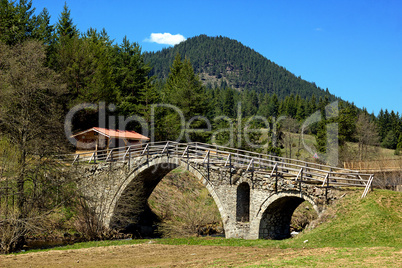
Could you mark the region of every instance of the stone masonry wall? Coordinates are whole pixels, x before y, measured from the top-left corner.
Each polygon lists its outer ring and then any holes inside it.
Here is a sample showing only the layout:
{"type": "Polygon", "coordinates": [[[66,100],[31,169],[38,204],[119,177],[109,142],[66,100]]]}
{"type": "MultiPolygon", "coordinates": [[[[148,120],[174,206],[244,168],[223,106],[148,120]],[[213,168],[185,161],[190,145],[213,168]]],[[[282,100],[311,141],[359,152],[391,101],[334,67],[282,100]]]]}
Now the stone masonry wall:
{"type": "MultiPolygon", "coordinates": [[[[293,179],[275,178],[247,171],[243,169],[214,166],[209,167],[204,163],[190,163],[188,166],[184,159],[173,157],[156,155],[152,157],[143,156],[130,160],[130,165],[113,163],[93,165],[86,164],[76,167],[77,172],[82,179],[80,185],[86,195],[90,198],[91,204],[95,207],[100,219],[108,226],[119,197],[126,186],[140,174],[148,176],[154,176],[149,172],[141,172],[154,166],[166,164],[168,169],[172,169],[180,165],[187,168],[206,186],[216,203],[221,214],[226,237],[230,238],[234,237],[250,239],[265,238],[281,239],[289,236],[289,222],[295,208],[305,200],[309,201],[318,213],[325,207],[328,198],[328,203],[343,196],[343,190],[331,188],[327,190],[319,185],[300,184],[293,179]],[[237,197],[237,187],[242,183],[248,183],[250,190],[249,222],[236,220],[237,197]]],[[[147,180],[153,178],[143,178],[147,180]]]]}

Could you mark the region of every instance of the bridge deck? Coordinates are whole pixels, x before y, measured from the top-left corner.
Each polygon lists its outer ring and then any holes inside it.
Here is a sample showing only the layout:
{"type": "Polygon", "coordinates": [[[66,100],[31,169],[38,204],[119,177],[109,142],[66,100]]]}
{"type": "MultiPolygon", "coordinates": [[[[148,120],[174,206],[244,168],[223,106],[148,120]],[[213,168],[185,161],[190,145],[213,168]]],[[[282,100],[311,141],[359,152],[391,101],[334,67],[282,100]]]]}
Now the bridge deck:
{"type": "Polygon", "coordinates": [[[129,163],[137,158],[146,156],[147,160],[149,157],[165,155],[179,158],[187,164],[194,163],[205,165],[208,168],[218,167],[232,169],[241,169],[247,172],[251,172],[267,179],[281,178],[294,180],[300,182],[319,185],[322,187],[345,186],[354,187],[365,187],[362,198],[365,196],[371,187],[374,176],[369,173],[364,173],[350,169],[334,167],[326,165],[253,152],[221,146],[195,142],[193,143],[181,143],[168,141],[162,142],[150,143],[101,151],[91,153],[61,155],[59,159],[75,164],[81,163],[115,162],[127,162],[129,163]]]}

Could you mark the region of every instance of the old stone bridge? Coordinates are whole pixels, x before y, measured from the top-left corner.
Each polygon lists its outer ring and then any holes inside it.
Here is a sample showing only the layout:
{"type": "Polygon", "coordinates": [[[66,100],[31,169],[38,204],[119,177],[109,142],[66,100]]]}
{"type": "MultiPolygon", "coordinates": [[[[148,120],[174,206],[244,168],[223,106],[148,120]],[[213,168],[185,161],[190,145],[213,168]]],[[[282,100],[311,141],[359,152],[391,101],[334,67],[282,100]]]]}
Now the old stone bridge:
{"type": "Polygon", "coordinates": [[[362,187],[362,198],[369,192],[374,176],[350,170],[296,160],[239,150],[227,147],[198,143],[159,142],[116,149],[84,155],[71,155],[64,160],[70,159],[82,178],[80,183],[100,219],[106,227],[113,227],[130,223],[130,218],[138,212],[139,203],[145,204],[154,189],[167,173],[176,168],[181,167],[193,174],[208,190],[219,210],[222,220],[226,238],[234,238],[257,239],[261,238],[282,239],[290,236],[290,222],[293,212],[302,202],[308,201],[319,214],[329,202],[344,196],[344,187],[362,187]]]}

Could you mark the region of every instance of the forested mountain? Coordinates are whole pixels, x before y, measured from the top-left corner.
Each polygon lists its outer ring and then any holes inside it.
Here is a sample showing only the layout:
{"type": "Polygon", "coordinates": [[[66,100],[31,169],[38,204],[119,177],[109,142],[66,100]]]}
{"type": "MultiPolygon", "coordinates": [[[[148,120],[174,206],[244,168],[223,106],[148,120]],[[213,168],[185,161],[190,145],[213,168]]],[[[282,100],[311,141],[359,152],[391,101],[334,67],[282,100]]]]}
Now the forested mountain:
{"type": "MultiPolygon", "coordinates": [[[[216,137],[211,134],[219,128],[227,128],[226,124],[237,124],[236,129],[243,129],[249,118],[257,117],[266,119],[262,125],[255,123],[259,129],[283,115],[297,121],[298,126],[312,114],[321,111],[322,119],[319,124],[309,129],[317,137],[317,149],[325,151],[326,143],[325,124],[339,122],[339,142],[341,146],[347,141],[358,141],[358,115],[363,114],[361,131],[367,131],[369,123],[376,124],[372,131],[379,135],[378,143],[388,148],[402,150],[402,118],[398,113],[383,111],[376,117],[350,103],[342,101],[323,89],[294,75],[238,41],[223,37],[196,36],[171,48],[153,53],[142,53],[139,44],[124,38],[121,43],[114,43],[105,30],[99,31],[91,28],[81,33],[70,16],[70,9],[65,5],[55,26],[50,24],[50,16],[46,9],[37,15],[31,1],[0,1],[0,9],[3,13],[0,22],[0,60],[0,108],[0,134],[19,139],[19,133],[30,133],[24,129],[15,133],[15,118],[5,116],[21,110],[22,105],[41,103],[29,101],[35,95],[25,90],[18,79],[32,75],[31,79],[21,80],[27,83],[26,88],[34,90],[42,100],[51,99],[54,104],[52,112],[27,108],[36,119],[32,120],[32,129],[39,132],[36,122],[44,122],[38,115],[52,115],[57,122],[63,123],[63,114],[67,114],[71,108],[82,103],[98,103],[113,104],[109,116],[141,116],[148,125],[153,119],[155,140],[175,140],[183,127],[172,109],[160,109],[153,116],[152,109],[154,104],[172,105],[179,109],[187,121],[201,116],[212,121],[212,129],[200,135],[192,133],[194,140],[210,142],[226,141],[228,133],[220,132],[216,137]],[[339,116],[326,119],[326,107],[335,99],[339,100],[339,116]],[[25,69],[18,57],[26,59],[36,67],[25,69]],[[44,88],[45,74],[53,84],[44,88]],[[21,94],[25,94],[26,101],[22,103],[21,94]],[[24,75],[15,75],[18,70],[24,75]]],[[[73,119],[72,128],[76,131],[99,125],[97,110],[81,110],[73,119]]],[[[124,128],[138,130],[141,126],[132,121],[123,126],[124,119],[107,122],[110,128],[124,128]]],[[[203,128],[203,121],[191,122],[191,128],[203,128]]],[[[22,139],[37,144],[36,135],[22,139]]],[[[21,114],[21,128],[27,127],[23,120],[27,115],[21,114]]],[[[60,138],[66,140],[61,130],[60,138]]]]}
{"type": "Polygon", "coordinates": [[[204,84],[211,87],[219,87],[223,88],[227,85],[232,88],[240,91],[247,90],[253,90],[259,93],[276,93],[279,99],[283,99],[291,94],[298,95],[304,99],[309,99],[313,94],[318,98],[327,96],[330,101],[335,100],[335,96],[329,93],[328,89],[324,90],[311,83],[304,80],[271,61],[252,49],[235,40],[225,37],[209,37],[205,35],[201,35],[188,39],[173,47],[164,49],[157,52],[144,53],[144,60],[153,67],[152,74],[159,78],[166,78],[170,70],[174,57],[178,52],[183,58],[187,57],[191,62],[196,73],[200,74],[200,77],[204,84]]]}

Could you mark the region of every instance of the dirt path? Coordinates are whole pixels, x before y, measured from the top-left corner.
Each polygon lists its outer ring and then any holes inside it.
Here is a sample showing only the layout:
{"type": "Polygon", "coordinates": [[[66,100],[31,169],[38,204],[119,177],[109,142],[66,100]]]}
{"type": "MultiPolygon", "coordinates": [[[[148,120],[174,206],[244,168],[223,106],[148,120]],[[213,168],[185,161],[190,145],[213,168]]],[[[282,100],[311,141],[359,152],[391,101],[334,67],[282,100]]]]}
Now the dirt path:
{"type": "Polygon", "coordinates": [[[0,267],[121,267],[206,267],[210,266],[217,267],[238,267],[254,265],[267,265],[277,267],[300,265],[310,266],[315,264],[327,267],[334,267],[364,264],[364,266],[382,267],[386,266],[393,267],[397,264],[402,262],[402,250],[378,248],[361,249],[352,249],[348,250],[331,248],[311,249],[287,249],[240,247],[190,246],[147,244],[103,247],[73,250],[55,250],[44,252],[15,255],[0,256],[0,267]],[[377,256],[382,250],[384,254],[377,256]],[[364,251],[365,256],[361,256],[364,251]]]}

